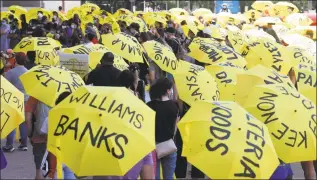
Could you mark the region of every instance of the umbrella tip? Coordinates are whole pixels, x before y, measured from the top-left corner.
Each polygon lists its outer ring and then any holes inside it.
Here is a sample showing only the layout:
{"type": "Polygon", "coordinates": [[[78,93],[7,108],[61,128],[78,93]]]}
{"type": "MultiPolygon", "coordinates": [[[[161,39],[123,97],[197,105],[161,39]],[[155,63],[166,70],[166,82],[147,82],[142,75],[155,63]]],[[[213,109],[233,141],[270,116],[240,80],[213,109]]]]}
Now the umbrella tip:
{"type": "Polygon", "coordinates": [[[101,117],[102,115],[100,112],[99,116],[101,117]]]}
{"type": "Polygon", "coordinates": [[[239,131],[241,131],[241,128],[238,128],[239,131]]]}

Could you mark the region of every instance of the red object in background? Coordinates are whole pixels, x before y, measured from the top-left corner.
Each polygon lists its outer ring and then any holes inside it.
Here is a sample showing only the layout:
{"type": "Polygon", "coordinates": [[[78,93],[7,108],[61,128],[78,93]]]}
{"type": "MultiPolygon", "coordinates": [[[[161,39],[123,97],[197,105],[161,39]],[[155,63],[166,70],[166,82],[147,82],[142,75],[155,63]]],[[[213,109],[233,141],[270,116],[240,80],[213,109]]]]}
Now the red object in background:
{"type": "Polygon", "coordinates": [[[314,22],[309,26],[316,26],[316,13],[306,13],[306,15],[314,22]]]}

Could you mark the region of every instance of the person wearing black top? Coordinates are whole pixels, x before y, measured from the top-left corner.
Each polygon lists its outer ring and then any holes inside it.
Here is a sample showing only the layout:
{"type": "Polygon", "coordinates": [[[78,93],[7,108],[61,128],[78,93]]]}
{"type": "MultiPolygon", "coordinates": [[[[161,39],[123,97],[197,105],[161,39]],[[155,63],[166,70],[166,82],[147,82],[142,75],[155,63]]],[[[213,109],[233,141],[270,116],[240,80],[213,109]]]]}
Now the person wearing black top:
{"type": "MultiPolygon", "coordinates": [[[[170,100],[172,96],[172,90],[173,84],[169,79],[165,78],[160,78],[152,85],[150,89],[150,93],[151,101],[146,104],[156,112],[155,121],[155,139],[157,144],[174,138],[179,111],[177,104],[174,101],[170,100]]],[[[157,160],[156,171],[156,179],[160,179],[160,168],[162,162],[163,179],[173,179],[174,172],[176,167],[177,152],[172,153],[157,160]]]]}
{"type": "Polygon", "coordinates": [[[95,86],[116,86],[117,84],[117,78],[118,78],[120,74],[120,70],[119,70],[113,66],[114,60],[114,55],[110,52],[108,52],[104,54],[100,62],[101,62],[101,65],[91,71],[86,82],[87,85],[92,84],[95,86]]]}

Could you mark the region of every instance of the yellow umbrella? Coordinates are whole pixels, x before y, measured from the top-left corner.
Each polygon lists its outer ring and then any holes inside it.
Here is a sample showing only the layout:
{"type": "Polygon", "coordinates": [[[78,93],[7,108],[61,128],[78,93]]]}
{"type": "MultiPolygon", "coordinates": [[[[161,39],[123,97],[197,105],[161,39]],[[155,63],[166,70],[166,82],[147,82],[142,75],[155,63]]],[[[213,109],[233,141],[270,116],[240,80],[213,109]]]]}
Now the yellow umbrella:
{"type": "MultiPolygon", "coordinates": [[[[58,18],[62,20],[60,21],[65,21],[69,19],[70,18],[68,18],[63,14],[59,11],[56,13],[58,14],[58,18]]],[[[52,15],[51,19],[52,21],[53,17],[52,15]]],[[[53,11],[52,12],[53,14],[53,11]]],[[[56,12],[56,11],[55,10],[55,12],[56,12]]]]}
{"type": "Polygon", "coordinates": [[[288,163],[316,160],[316,118],[316,105],[308,99],[296,91],[296,89],[280,84],[274,84],[270,85],[262,85],[254,86],[247,96],[246,102],[242,105],[247,111],[266,124],[268,128],[275,148],[279,157],[283,162],[288,163]]]}
{"type": "Polygon", "coordinates": [[[133,95],[130,91],[122,87],[97,87],[88,86],[81,87],[63,101],[49,112],[49,121],[48,140],[47,144],[48,150],[57,156],[59,161],[64,163],[78,176],[123,176],[136,164],[155,149],[155,112],[152,110],[137,97],[133,95]],[[141,144],[143,148],[136,148],[141,144]]]}
{"type": "Polygon", "coordinates": [[[236,87],[235,88],[237,80],[237,74],[242,73],[246,70],[229,62],[226,62],[222,63],[217,63],[212,65],[206,66],[206,70],[211,74],[216,81],[218,85],[220,93],[220,97],[219,100],[222,101],[235,101],[236,87]]]}
{"type": "Polygon", "coordinates": [[[71,9],[67,11],[66,17],[69,19],[73,18],[73,15],[76,14],[80,15],[81,14],[80,9],[79,7],[75,7],[71,8],[71,9]]]}
{"type": "Polygon", "coordinates": [[[292,88],[295,89],[295,88],[289,77],[285,75],[280,74],[274,70],[273,70],[261,65],[256,65],[256,66],[242,73],[237,74],[236,77],[236,84],[237,84],[236,88],[236,92],[239,96],[238,97],[240,98],[236,98],[236,102],[239,102],[241,105],[246,100],[249,93],[251,89],[250,88],[257,85],[272,84],[282,84],[292,88]]]}
{"type": "Polygon", "coordinates": [[[168,72],[172,74],[176,72],[178,70],[179,66],[180,60],[178,60],[172,50],[168,47],[156,41],[152,40],[153,41],[148,41],[143,44],[143,46],[151,59],[152,60],[164,71],[168,72]]]}
{"type": "Polygon", "coordinates": [[[235,51],[241,54],[244,48],[246,47],[247,43],[247,38],[245,34],[240,30],[234,31],[230,31],[229,29],[228,34],[228,38],[231,44],[235,51]]]}
{"type": "Polygon", "coordinates": [[[198,32],[198,30],[196,26],[192,23],[186,25],[182,25],[182,29],[184,33],[184,35],[188,38],[190,38],[189,33],[192,32],[194,36],[196,36],[198,32]]]}
{"type": "Polygon", "coordinates": [[[290,30],[289,33],[297,33],[302,35],[306,35],[308,31],[312,31],[313,35],[313,39],[316,40],[316,26],[297,26],[297,27],[290,30]]]}
{"type": "Polygon", "coordinates": [[[144,49],[135,38],[127,34],[123,33],[119,33],[117,34],[110,34],[102,35],[102,43],[109,49],[113,52],[121,56],[127,60],[131,62],[136,62],[143,63],[145,58],[144,55],[144,49]]]}
{"type": "Polygon", "coordinates": [[[165,26],[166,26],[167,19],[165,17],[158,15],[160,14],[150,12],[143,15],[144,22],[145,21],[148,25],[152,26],[150,25],[155,25],[156,22],[162,23],[164,27],[165,26]]]}
{"type": "Polygon", "coordinates": [[[303,63],[304,64],[316,65],[316,57],[310,52],[306,49],[301,48],[296,46],[288,46],[287,48],[290,54],[292,55],[290,55],[294,61],[295,64],[303,63]]]}
{"type": "Polygon", "coordinates": [[[205,27],[204,26],[195,16],[182,15],[180,16],[176,16],[176,18],[175,22],[179,24],[181,24],[182,21],[185,21],[187,25],[194,26],[195,26],[199,29],[201,30],[205,27]]]}
{"type": "Polygon", "coordinates": [[[269,8],[273,6],[274,4],[270,1],[260,1],[256,0],[251,6],[253,8],[257,10],[264,11],[264,10],[269,8]]]}
{"type": "Polygon", "coordinates": [[[123,8],[121,8],[117,10],[113,15],[115,17],[117,17],[123,14],[132,15],[133,15],[133,13],[127,9],[123,8]]]}
{"type": "Polygon", "coordinates": [[[274,8],[277,12],[278,10],[278,15],[283,16],[287,16],[293,13],[298,13],[299,11],[299,10],[293,3],[287,2],[279,2],[273,5],[273,10],[274,8]],[[293,11],[291,12],[288,11],[289,8],[293,8],[293,11]]]}
{"type": "Polygon", "coordinates": [[[139,28],[140,32],[148,32],[148,30],[147,26],[143,20],[137,17],[130,15],[119,15],[121,16],[117,17],[117,20],[120,20],[126,22],[128,26],[133,23],[135,23],[139,24],[140,28],[140,30],[139,28]]]}
{"type": "Polygon", "coordinates": [[[96,44],[90,45],[81,44],[81,45],[74,46],[69,48],[64,48],[61,50],[65,53],[74,54],[90,54],[88,53],[96,51],[100,51],[104,50],[108,52],[109,50],[108,48],[100,44],[96,44]]]}
{"type": "Polygon", "coordinates": [[[287,44],[291,46],[298,46],[304,48],[309,49],[311,48],[316,49],[316,42],[311,39],[299,34],[294,34],[286,33],[284,34],[280,34],[280,39],[281,39],[287,44]]]}
{"type": "Polygon", "coordinates": [[[105,18],[103,19],[100,18],[99,21],[100,19],[100,24],[106,24],[106,23],[111,25],[112,31],[113,33],[117,33],[121,32],[120,26],[119,25],[114,17],[115,16],[109,15],[105,18]]]}
{"type": "Polygon", "coordinates": [[[313,102],[316,106],[316,88],[317,84],[316,77],[316,66],[305,64],[299,64],[297,67],[296,65],[294,69],[296,73],[296,75],[298,86],[298,91],[313,102]]]}
{"type": "Polygon", "coordinates": [[[0,95],[1,101],[0,112],[0,134],[2,138],[6,137],[23,122],[25,117],[24,114],[24,94],[19,91],[21,90],[19,90],[1,75],[0,77],[1,81],[0,95]]]}
{"type": "Polygon", "coordinates": [[[219,92],[217,84],[215,80],[203,67],[189,63],[185,61],[180,61],[180,67],[178,71],[174,74],[173,75],[176,85],[180,99],[190,105],[195,101],[202,100],[210,101],[214,101],[218,100],[220,95],[219,92]]]}
{"type": "Polygon", "coordinates": [[[25,37],[17,44],[13,50],[15,52],[22,52],[26,53],[29,51],[34,51],[36,52],[36,56],[35,61],[37,64],[50,65],[56,65],[59,61],[59,57],[57,53],[57,49],[61,48],[61,44],[57,41],[51,38],[47,37],[25,37]]]}
{"type": "Polygon", "coordinates": [[[182,156],[185,156],[189,162],[200,170],[211,179],[246,179],[250,178],[255,179],[269,179],[272,174],[279,164],[279,161],[268,130],[264,123],[258,120],[237,104],[233,102],[220,101],[214,102],[199,101],[194,103],[189,110],[178,124],[179,129],[183,140],[183,151],[182,156]]]}
{"type": "Polygon", "coordinates": [[[10,15],[13,15],[15,18],[20,19],[16,16],[14,16],[16,15],[9,11],[1,11],[1,19],[6,18],[8,19],[10,15]]]}
{"type": "Polygon", "coordinates": [[[279,19],[281,18],[275,17],[262,17],[258,19],[254,22],[254,25],[261,26],[267,26],[269,24],[280,24],[284,23],[279,19]]]}
{"type": "Polygon", "coordinates": [[[37,19],[38,17],[38,13],[39,11],[43,12],[43,16],[47,16],[48,19],[51,19],[52,15],[52,12],[46,9],[42,8],[33,8],[29,10],[28,11],[26,15],[26,18],[27,22],[28,22],[33,19],[37,19]]]}
{"type": "Polygon", "coordinates": [[[58,96],[65,91],[72,92],[79,87],[85,85],[85,84],[79,75],[61,66],[38,65],[34,67],[26,73],[19,77],[27,94],[37,99],[42,102],[51,107],[55,107],[55,102],[58,96]]]}
{"type": "Polygon", "coordinates": [[[286,19],[286,22],[295,26],[307,26],[311,25],[313,21],[306,15],[301,13],[295,13],[288,15],[286,19]]]}
{"type": "MultiPolygon", "coordinates": [[[[106,52],[110,52],[111,51],[101,50],[103,51],[98,51],[90,52],[89,55],[89,66],[90,70],[91,70],[95,69],[98,64],[99,64],[102,57],[106,52]]],[[[114,62],[113,66],[121,71],[128,69],[129,65],[124,61],[122,57],[115,54],[114,55],[114,62]]]]}
{"type": "Polygon", "coordinates": [[[170,12],[165,10],[162,11],[157,12],[157,14],[161,16],[166,18],[168,20],[174,20],[175,21],[176,20],[176,16],[170,12]]]}
{"type": "Polygon", "coordinates": [[[252,9],[247,11],[243,14],[249,19],[253,18],[256,19],[257,19],[261,17],[262,16],[260,12],[256,10],[255,10],[252,9]],[[254,14],[254,18],[253,16],[254,14]]]}
{"type": "Polygon", "coordinates": [[[177,15],[189,15],[189,13],[185,10],[181,8],[173,8],[169,10],[172,14],[177,15]]]}
{"type": "Polygon", "coordinates": [[[274,37],[271,35],[262,30],[252,29],[244,31],[243,31],[246,36],[247,36],[249,40],[254,41],[261,40],[265,39],[266,40],[275,42],[276,41],[274,37]]]}
{"type": "Polygon", "coordinates": [[[198,61],[209,64],[228,61],[232,63],[241,67],[245,67],[246,63],[245,59],[240,55],[230,48],[226,46],[216,46],[215,44],[207,43],[203,42],[205,41],[199,41],[199,39],[195,40],[197,41],[192,41],[190,45],[189,46],[190,52],[188,55],[198,61]]]}
{"type": "Polygon", "coordinates": [[[92,3],[86,3],[82,5],[81,4],[80,9],[87,12],[91,12],[93,8],[94,10],[95,11],[99,11],[100,9],[101,8],[97,5],[92,3]]]}
{"type": "Polygon", "coordinates": [[[209,9],[203,8],[199,8],[195,10],[192,12],[193,15],[197,17],[207,14],[211,14],[213,12],[209,9]]]}
{"type": "Polygon", "coordinates": [[[213,22],[211,21],[216,20],[216,14],[203,14],[202,16],[205,22],[213,22]]]}
{"type": "Polygon", "coordinates": [[[292,61],[289,53],[286,47],[272,41],[264,40],[253,41],[255,42],[249,44],[247,47],[248,50],[245,52],[243,54],[248,63],[246,67],[251,68],[259,64],[269,67],[275,70],[284,75],[287,75],[290,70],[293,66],[294,62],[292,61]]]}
{"type": "Polygon", "coordinates": [[[13,11],[15,15],[19,16],[18,17],[23,14],[26,14],[27,12],[27,10],[23,7],[17,5],[13,5],[9,7],[8,10],[12,12],[13,11]]]}

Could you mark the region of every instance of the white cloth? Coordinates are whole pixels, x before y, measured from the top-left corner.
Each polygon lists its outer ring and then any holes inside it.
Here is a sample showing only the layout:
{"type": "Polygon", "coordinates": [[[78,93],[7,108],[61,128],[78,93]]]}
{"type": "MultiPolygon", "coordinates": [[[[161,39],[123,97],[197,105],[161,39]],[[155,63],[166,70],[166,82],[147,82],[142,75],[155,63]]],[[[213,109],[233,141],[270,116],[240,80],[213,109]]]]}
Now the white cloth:
{"type": "Polygon", "coordinates": [[[48,133],[48,116],[43,123],[41,129],[40,128],[41,133],[46,134],[48,133]]]}

